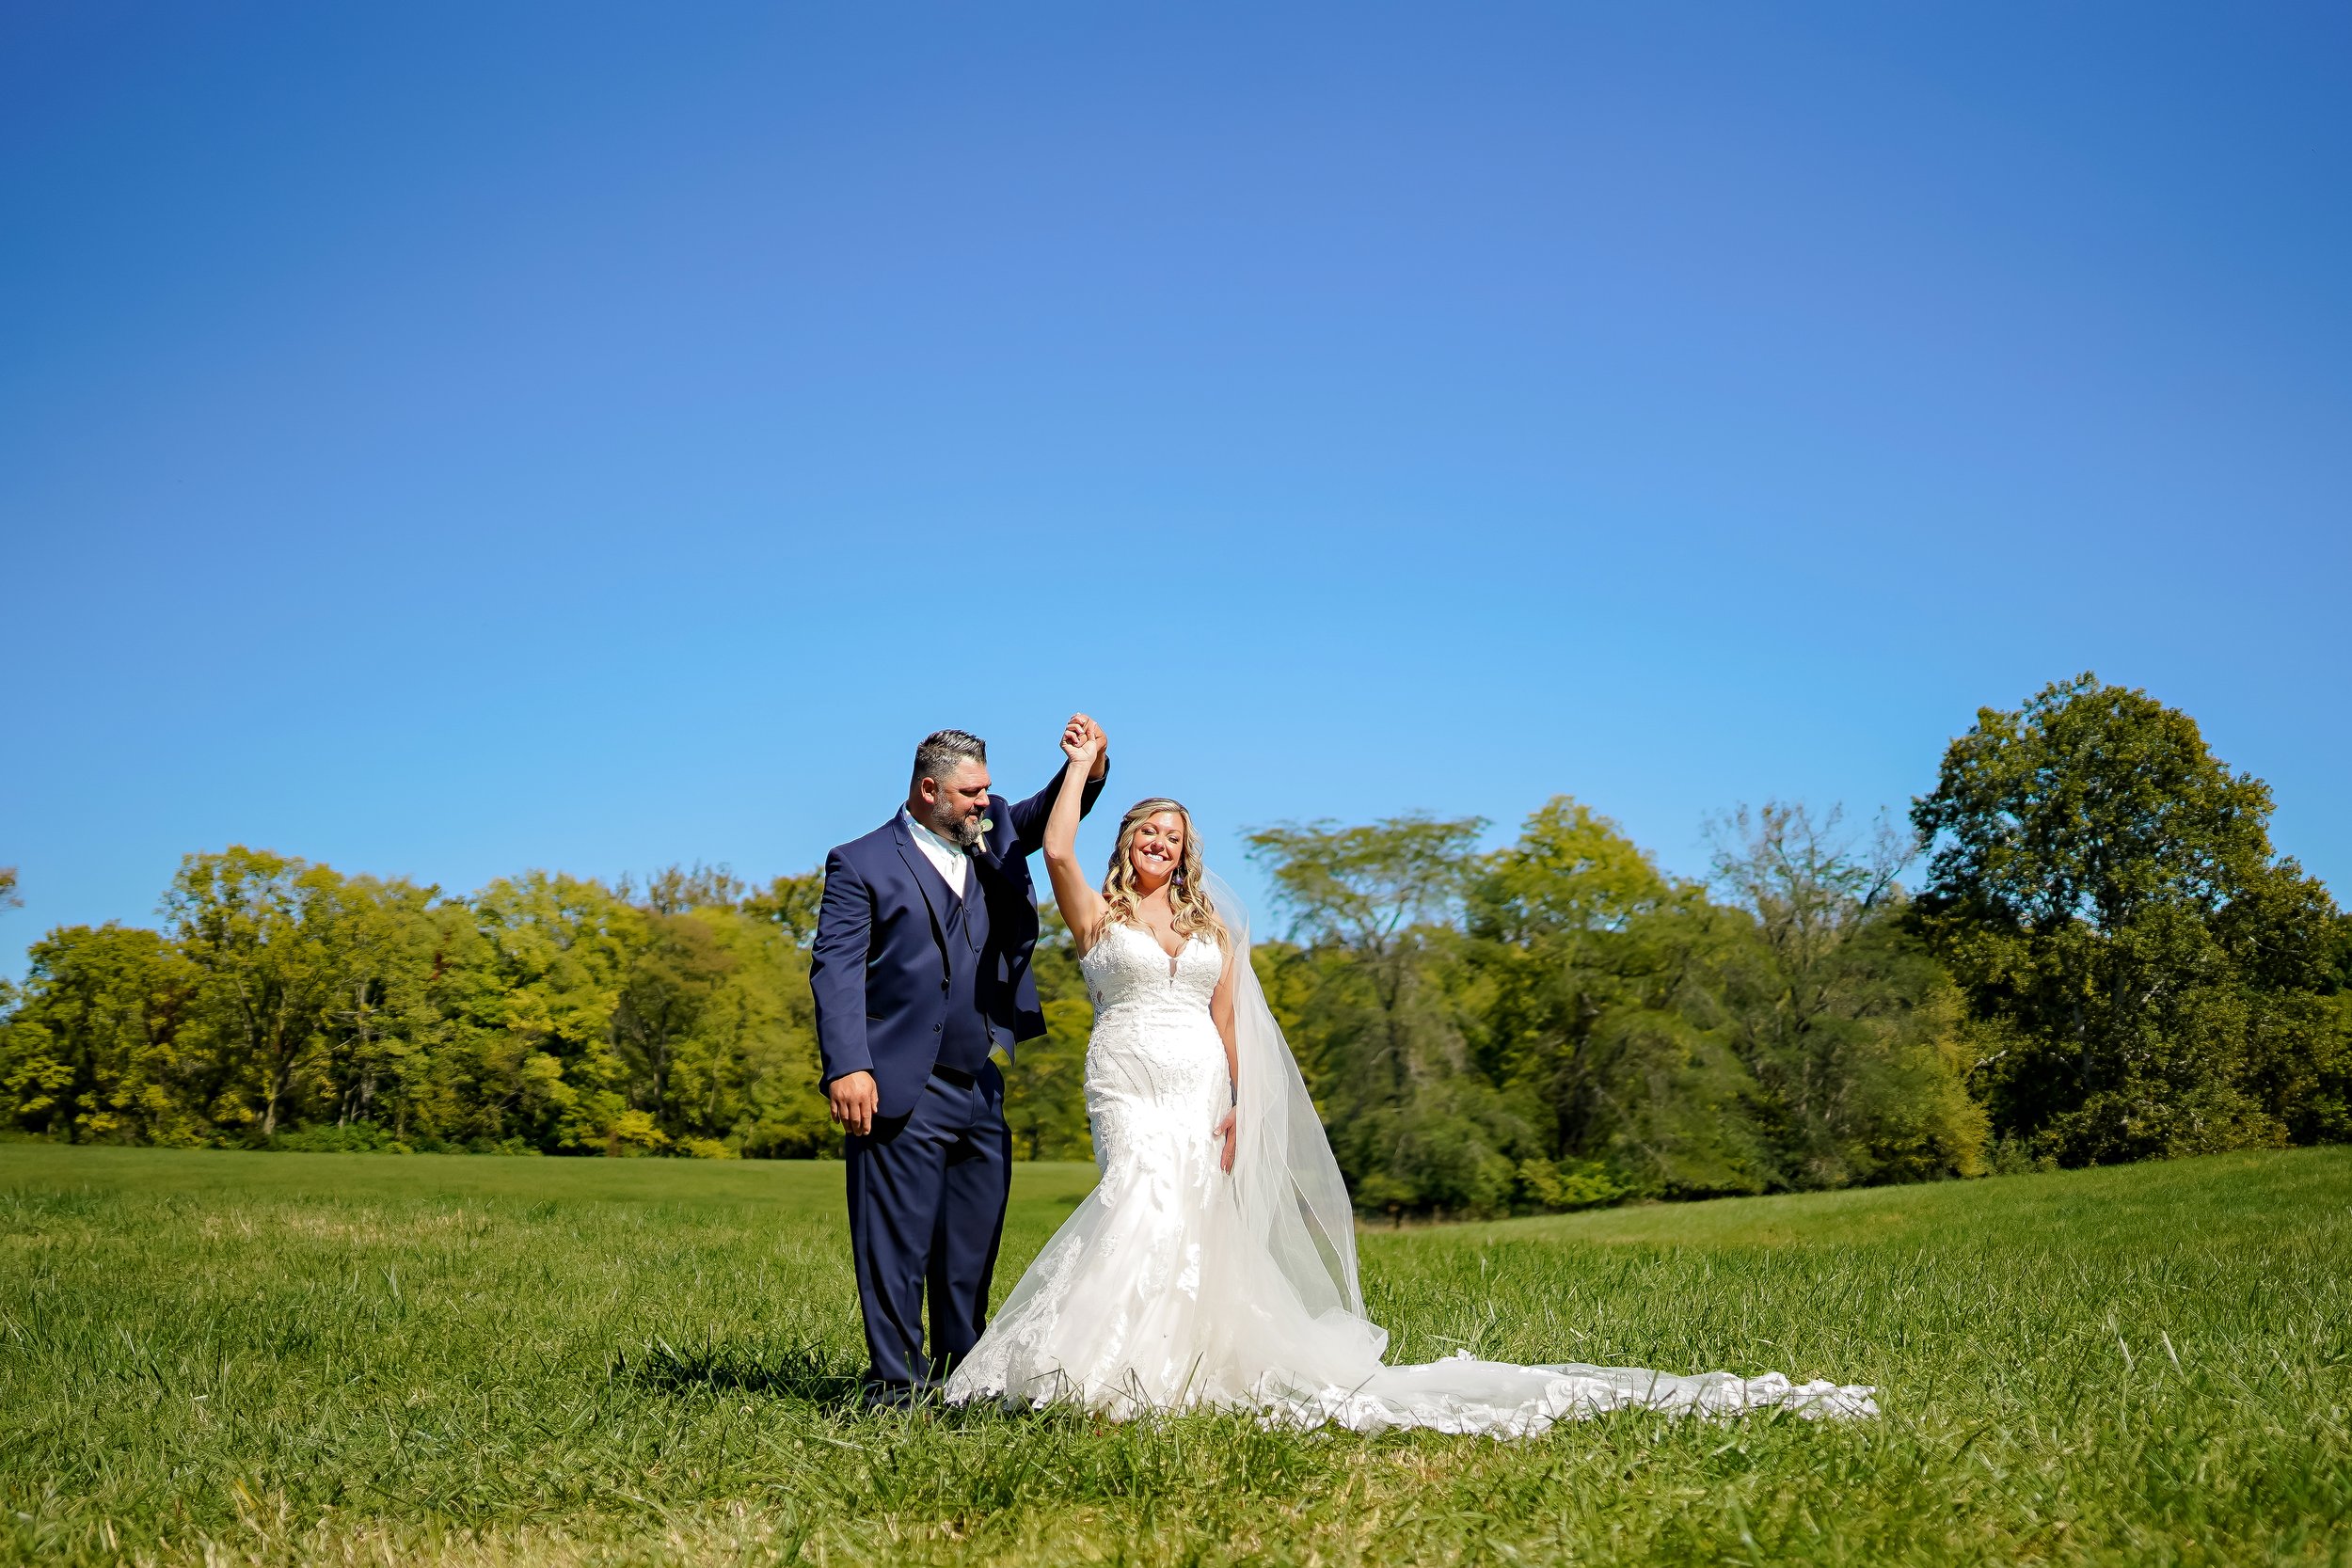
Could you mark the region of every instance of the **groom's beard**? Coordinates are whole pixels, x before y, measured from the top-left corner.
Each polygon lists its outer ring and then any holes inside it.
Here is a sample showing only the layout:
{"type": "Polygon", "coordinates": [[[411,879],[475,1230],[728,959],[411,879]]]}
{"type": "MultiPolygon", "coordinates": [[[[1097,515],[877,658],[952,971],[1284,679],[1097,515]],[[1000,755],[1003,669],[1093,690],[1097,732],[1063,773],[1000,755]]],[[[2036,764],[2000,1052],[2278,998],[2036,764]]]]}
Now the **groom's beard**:
{"type": "Polygon", "coordinates": [[[960,814],[942,820],[935,818],[926,822],[925,826],[939,836],[959,847],[968,850],[976,847],[982,840],[981,819],[979,816],[964,816],[960,814]]]}

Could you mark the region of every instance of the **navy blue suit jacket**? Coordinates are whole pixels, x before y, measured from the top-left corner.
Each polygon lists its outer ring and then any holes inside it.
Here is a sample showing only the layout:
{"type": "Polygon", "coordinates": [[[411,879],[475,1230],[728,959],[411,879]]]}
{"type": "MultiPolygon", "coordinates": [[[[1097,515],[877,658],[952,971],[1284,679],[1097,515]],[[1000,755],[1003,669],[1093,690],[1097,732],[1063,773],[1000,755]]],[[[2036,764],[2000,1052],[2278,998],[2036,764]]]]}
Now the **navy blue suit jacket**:
{"type": "MultiPolygon", "coordinates": [[[[945,895],[899,814],[879,829],[833,849],[828,856],[810,972],[822,1068],[820,1086],[852,1071],[871,1071],[878,1082],[880,1116],[896,1117],[910,1112],[936,1064],[944,1012],[942,931],[931,902],[945,895]]],[[[1017,803],[991,795],[988,815],[992,826],[973,853],[973,867],[988,901],[990,939],[979,977],[979,1001],[995,1042],[1009,1047],[1046,1031],[1030,965],[1040,925],[1027,857],[1038,848],[1063,775],[1057,773],[1042,791],[1017,803]]],[[[1081,810],[1091,810],[1104,781],[1088,782],[1081,810]]]]}

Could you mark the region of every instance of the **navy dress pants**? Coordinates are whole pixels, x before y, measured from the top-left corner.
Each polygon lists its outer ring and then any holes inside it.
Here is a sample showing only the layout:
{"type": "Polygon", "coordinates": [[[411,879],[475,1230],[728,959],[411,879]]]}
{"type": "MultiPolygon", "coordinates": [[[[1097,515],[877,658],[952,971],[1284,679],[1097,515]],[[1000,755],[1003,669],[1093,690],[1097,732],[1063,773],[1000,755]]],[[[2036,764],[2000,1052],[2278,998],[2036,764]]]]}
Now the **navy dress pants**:
{"type": "Polygon", "coordinates": [[[912,1111],[902,1117],[877,1118],[869,1134],[847,1137],[848,1197],[851,1247],[869,1357],[865,1398],[879,1404],[910,1402],[975,1346],[985,1325],[990,1287],[1009,1189],[1012,1138],[1003,1117],[1003,1076],[990,1062],[968,1088],[933,1075],[912,1111]],[[930,1302],[930,1354],[924,1353],[922,1314],[927,1289],[930,1302]]]}

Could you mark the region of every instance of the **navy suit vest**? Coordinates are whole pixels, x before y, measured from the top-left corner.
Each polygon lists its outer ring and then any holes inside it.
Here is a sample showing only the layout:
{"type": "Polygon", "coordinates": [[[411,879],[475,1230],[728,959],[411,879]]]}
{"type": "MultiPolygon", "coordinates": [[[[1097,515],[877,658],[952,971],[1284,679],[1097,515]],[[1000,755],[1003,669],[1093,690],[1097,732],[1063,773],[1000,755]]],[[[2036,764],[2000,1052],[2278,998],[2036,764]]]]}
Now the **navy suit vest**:
{"type": "Polygon", "coordinates": [[[991,922],[980,865],[976,857],[967,862],[963,896],[959,898],[925,858],[920,871],[931,875],[942,904],[941,920],[946,961],[945,1018],[942,1024],[939,1065],[975,1074],[986,1064],[993,1042],[986,1009],[984,961],[990,957],[991,922]]]}

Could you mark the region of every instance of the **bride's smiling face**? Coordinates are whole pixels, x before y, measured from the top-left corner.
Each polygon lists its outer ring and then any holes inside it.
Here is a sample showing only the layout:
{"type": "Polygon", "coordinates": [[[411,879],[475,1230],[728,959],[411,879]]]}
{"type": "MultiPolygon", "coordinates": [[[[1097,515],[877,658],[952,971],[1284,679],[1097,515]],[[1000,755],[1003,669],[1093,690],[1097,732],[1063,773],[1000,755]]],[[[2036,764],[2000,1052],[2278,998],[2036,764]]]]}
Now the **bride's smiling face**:
{"type": "Polygon", "coordinates": [[[1129,846],[1129,862],[1137,881],[1148,892],[1168,881],[1183,863],[1186,828],[1182,815],[1172,811],[1161,811],[1137,823],[1129,846]]]}

